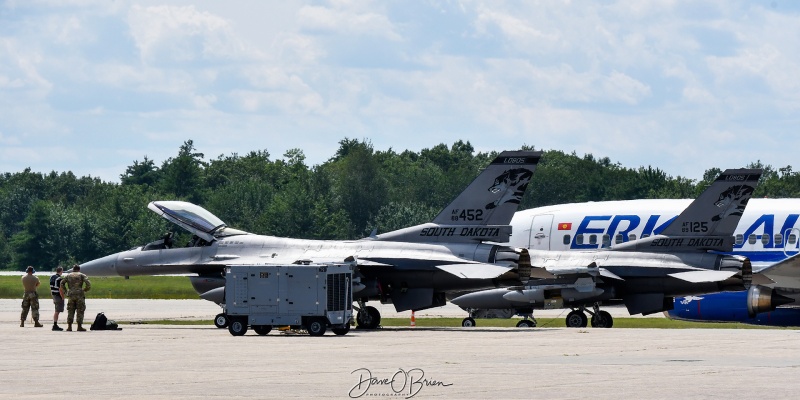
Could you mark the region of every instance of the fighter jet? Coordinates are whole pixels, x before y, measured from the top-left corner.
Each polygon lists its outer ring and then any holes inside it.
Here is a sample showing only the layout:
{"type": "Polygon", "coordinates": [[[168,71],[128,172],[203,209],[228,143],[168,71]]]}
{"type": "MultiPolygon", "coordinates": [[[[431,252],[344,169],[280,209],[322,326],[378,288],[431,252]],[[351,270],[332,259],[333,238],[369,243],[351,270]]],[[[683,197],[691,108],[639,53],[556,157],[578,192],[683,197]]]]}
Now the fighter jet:
{"type": "MultiPolygon", "coordinates": [[[[463,326],[475,326],[474,317],[515,313],[526,317],[517,324],[524,327],[536,326],[532,314],[534,308],[573,308],[566,318],[567,327],[586,327],[588,322],[585,312],[587,304],[592,307],[592,326],[611,327],[614,321],[608,312],[599,310],[600,302],[622,301],[631,314],[648,314],[673,309],[673,297],[727,291],[737,291],[749,288],[753,279],[752,267],[748,257],[722,254],[733,250],[734,239],[732,235],[761,175],[761,170],[755,169],[726,170],[693,202],[658,234],[622,243],[606,248],[582,251],[530,250],[529,254],[522,253],[519,263],[526,264],[529,255],[532,267],[532,279],[523,286],[494,289],[470,293],[455,297],[451,301],[471,313],[462,323],[463,326]]],[[[772,307],[787,301],[775,294],[765,306],[772,307]]]]}
{"type": "MultiPolygon", "coordinates": [[[[393,304],[397,311],[418,310],[445,305],[447,292],[458,290],[475,290],[519,284],[529,278],[530,266],[517,264],[520,251],[497,243],[508,242],[511,234],[510,221],[516,211],[541,156],[541,152],[523,151],[507,151],[498,155],[455,200],[440,212],[432,222],[353,241],[330,241],[287,238],[253,234],[231,228],[210,212],[197,205],[180,201],[153,201],[147,207],[162,217],[194,234],[196,238],[186,247],[175,246],[170,235],[143,246],[81,264],[82,272],[95,276],[121,276],[179,274],[197,274],[190,277],[193,286],[202,298],[221,304],[224,300],[224,268],[231,265],[298,264],[328,262],[357,262],[357,275],[353,283],[353,297],[358,303],[357,324],[364,328],[376,328],[381,321],[377,308],[365,305],[366,301],[375,300],[393,304]]],[[[228,321],[222,312],[214,319],[217,327],[225,327],[228,321]]]]}

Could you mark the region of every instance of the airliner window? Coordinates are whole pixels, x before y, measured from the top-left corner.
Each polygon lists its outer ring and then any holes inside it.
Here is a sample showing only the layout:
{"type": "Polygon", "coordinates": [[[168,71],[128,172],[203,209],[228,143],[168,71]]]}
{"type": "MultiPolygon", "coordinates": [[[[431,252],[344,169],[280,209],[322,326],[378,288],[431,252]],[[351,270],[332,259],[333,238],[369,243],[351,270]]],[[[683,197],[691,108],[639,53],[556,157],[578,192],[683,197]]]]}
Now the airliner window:
{"type": "Polygon", "coordinates": [[[597,243],[597,236],[593,234],[589,236],[590,245],[596,245],[597,243]]]}
{"type": "Polygon", "coordinates": [[[795,244],[797,239],[795,234],[790,234],[788,238],[788,243],[791,244],[795,244]]]}
{"type": "Polygon", "coordinates": [[[582,234],[580,235],[576,235],[576,242],[578,245],[582,245],[584,241],[583,239],[583,235],[582,234]]]}
{"type": "Polygon", "coordinates": [[[569,234],[565,234],[563,238],[563,244],[567,245],[571,244],[570,243],[571,238],[569,234]]]}
{"type": "Polygon", "coordinates": [[[649,237],[651,235],[647,234],[644,234],[640,237],[644,239],[645,238],[649,237]]]}
{"type": "Polygon", "coordinates": [[[782,245],[783,241],[783,235],[779,233],[777,234],[775,234],[774,239],[776,245],[782,245]]]}
{"type": "Polygon", "coordinates": [[[635,241],[637,237],[636,234],[629,234],[629,240],[631,241],[635,241]]]}
{"type": "Polygon", "coordinates": [[[743,244],[744,240],[744,239],[742,234],[738,234],[736,235],[735,236],[735,243],[736,245],[740,245],[743,244]]]}
{"type": "Polygon", "coordinates": [[[611,243],[610,236],[611,235],[605,234],[604,234],[603,237],[603,246],[606,247],[610,246],[610,241],[611,243]]]}
{"type": "Polygon", "coordinates": [[[619,244],[623,242],[623,235],[621,234],[617,234],[615,240],[616,244],[619,244]]]}
{"type": "Polygon", "coordinates": [[[750,234],[748,238],[748,243],[751,244],[755,244],[757,239],[755,234],[750,234]]]}
{"type": "Polygon", "coordinates": [[[767,245],[769,243],[770,237],[769,235],[765,234],[763,236],[762,234],[761,240],[762,244],[767,245]]]}

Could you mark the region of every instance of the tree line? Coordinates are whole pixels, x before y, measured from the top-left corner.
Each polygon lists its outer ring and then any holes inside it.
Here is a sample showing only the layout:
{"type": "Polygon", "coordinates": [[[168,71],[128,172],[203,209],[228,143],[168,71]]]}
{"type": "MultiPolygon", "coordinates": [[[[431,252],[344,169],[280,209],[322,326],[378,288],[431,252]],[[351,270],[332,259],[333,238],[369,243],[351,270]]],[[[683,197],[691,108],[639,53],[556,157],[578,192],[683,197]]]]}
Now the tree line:
{"type": "MultiPolygon", "coordinates": [[[[469,142],[458,141],[450,146],[441,144],[418,151],[375,150],[370,141],[344,138],[330,159],[318,165],[309,166],[301,149],[289,150],[279,158],[273,158],[267,150],[254,150],[243,156],[235,153],[207,160],[204,154],[197,151],[192,140],[185,141],[174,156],[158,164],[147,157],[135,161],[121,174],[119,184],[90,177],[77,177],[71,172],[36,173],[29,169],[0,175],[0,269],[22,270],[28,264],[44,270],[89,260],[145,244],[171,230],[178,234],[177,241],[189,240],[189,234],[174,227],[145,207],[152,200],[183,200],[202,205],[232,227],[253,233],[314,239],[355,239],[366,236],[375,228],[379,233],[429,221],[478,175],[498,153],[478,153],[469,142]]],[[[561,203],[645,198],[693,198],[722,171],[716,168],[707,170],[700,181],[670,175],[656,167],[627,168],[606,158],[550,150],[545,151],[521,204],[521,209],[561,203]]],[[[763,197],[800,197],[800,175],[789,166],[775,169],[758,161],[745,166],[765,168],[765,172],[755,195],[763,197]]]]}

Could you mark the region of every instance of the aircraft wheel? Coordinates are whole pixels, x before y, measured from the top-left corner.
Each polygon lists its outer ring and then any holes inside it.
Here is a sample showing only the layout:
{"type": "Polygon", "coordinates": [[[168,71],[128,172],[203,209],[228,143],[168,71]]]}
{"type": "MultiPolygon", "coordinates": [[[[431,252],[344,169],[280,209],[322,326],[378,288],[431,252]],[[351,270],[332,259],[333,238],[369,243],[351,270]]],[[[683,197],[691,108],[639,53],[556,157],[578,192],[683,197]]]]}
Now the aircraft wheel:
{"type": "Polygon", "coordinates": [[[216,315],[214,319],[214,323],[217,328],[227,328],[229,324],[229,319],[226,314],[222,313],[216,315]]]}
{"type": "Polygon", "coordinates": [[[335,335],[343,335],[347,334],[350,330],[350,325],[349,323],[339,327],[334,327],[331,329],[335,335]]]}
{"type": "Polygon", "coordinates": [[[321,318],[313,318],[309,320],[306,329],[311,336],[322,336],[326,331],[326,325],[325,321],[321,318]]]}
{"type": "Polygon", "coordinates": [[[359,328],[366,329],[376,329],[380,324],[381,317],[379,311],[375,308],[371,306],[365,306],[357,315],[357,323],[359,328]]]}
{"type": "Polygon", "coordinates": [[[528,320],[520,320],[516,325],[516,327],[521,328],[531,328],[536,327],[536,325],[534,321],[528,320]]]}
{"type": "Polygon", "coordinates": [[[582,328],[587,326],[588,320],[586,316],[582,311],[578,310],[572,310],[566,318],[566,326],[570,328],[582,328]]]}
{"type": "Polygon", "coordinates": [[[611,315],[606,311],[600,311],[591,317],[591,326],[601,328],[611,328],[613,325],[613,319],[611,315]]]}
{"type": "Polygon", "coordinates": [[[469,317],[462,319],[462,327],[474,327],[476,326],[476,322],[473,318],[469,317]]]}
{"type": "Polygon", "coordinates": [[[244,335],[247,331],[248,327],[247,323],[247,319],[239,317],[240,318],[231,319],[230,324],[228,327],[229,332],[234,336],[240,336],[244,335]]]}
{"type": "Polygon", "coordinates": [[[254,325],[252,327],[255,333],[259,335],[266,335],[271,331],[272,327],[271,325],[254,325]]]}

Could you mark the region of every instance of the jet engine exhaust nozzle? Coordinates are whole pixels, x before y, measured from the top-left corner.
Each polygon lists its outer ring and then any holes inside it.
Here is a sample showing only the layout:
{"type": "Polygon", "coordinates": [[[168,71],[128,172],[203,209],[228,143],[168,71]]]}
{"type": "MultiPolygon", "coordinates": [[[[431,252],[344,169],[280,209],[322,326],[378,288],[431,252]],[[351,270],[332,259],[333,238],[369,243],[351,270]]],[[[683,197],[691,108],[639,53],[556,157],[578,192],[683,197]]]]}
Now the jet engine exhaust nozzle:
{"type": "Polygon", "coordinates": [[[758,285],[750,287],[748,290],[747,295],[747,303],[748,315],[753,319],[758,313],[767,312],[775,310],[778,306],[790,303],[794,300],[790,298],[777,293],[771,288],[765,286],[758,285]]]}

